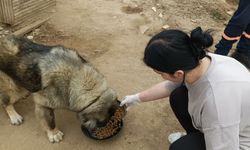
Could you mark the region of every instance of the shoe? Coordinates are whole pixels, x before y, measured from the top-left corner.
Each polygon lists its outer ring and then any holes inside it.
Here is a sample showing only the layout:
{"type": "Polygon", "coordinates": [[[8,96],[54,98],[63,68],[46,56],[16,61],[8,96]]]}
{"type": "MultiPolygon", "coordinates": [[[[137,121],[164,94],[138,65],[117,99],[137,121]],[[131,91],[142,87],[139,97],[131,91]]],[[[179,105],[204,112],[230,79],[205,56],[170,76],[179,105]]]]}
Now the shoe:
{"type": "Polygon", "coordinates": [[[245,64],[245,68],[246,66],[249,70],[250,68],[250,56],[246,55],[243,54],[236,51],[233,53],[232,53],[231,57],[242,63],[244,66],[245,64]]]}
{"type": "Polygon", "coordinates": [[[168,137],[168,140],[170,144],[174,143],[175,141],[182,137],[186,135],[186,132],[173,132],[175,133],[171,133],[168,137]]]}

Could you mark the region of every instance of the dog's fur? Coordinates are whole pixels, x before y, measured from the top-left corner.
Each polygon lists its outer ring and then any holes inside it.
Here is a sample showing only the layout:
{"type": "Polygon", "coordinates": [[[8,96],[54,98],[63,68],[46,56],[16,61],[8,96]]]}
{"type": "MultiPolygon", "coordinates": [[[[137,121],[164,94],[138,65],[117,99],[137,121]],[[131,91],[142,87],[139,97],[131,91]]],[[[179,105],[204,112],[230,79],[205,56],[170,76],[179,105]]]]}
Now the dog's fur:
{"type": "Polygon", "coordinates": [[[24,38],[19,38],[12,36],[10,36],[0,41],[0,102],[5,108],[10,118],[12,124],[20,124],[23,119],[14,109],[13,104],[18,100],[24,97],[31,92],[35,103],[35,113],[43,128],[47,133],[50,142],[58,142],[62,139],[63,133],[56,128],[54,118],[54,109],[65,108],[75,112],[78,114],[81,124],[90,130],[100,124],[106,123],[110,116],[109,111],[115,109],[120,105],[117,102],[116,94],[112,89],[108,87],[104,76],[88,62],[79,55],[76,51],[60,46],[49,46],[38,44],[24,38]]]}

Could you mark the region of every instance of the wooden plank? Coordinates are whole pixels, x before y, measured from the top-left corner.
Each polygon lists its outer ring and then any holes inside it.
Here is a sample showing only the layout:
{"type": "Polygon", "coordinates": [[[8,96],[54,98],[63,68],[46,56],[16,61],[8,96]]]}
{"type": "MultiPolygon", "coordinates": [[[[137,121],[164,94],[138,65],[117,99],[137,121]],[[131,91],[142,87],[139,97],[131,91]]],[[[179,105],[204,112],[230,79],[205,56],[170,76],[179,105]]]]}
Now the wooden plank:
{"type": "Polygon", "coordinates": [[[32,6],[37,3],[47,3],[47,1],[39,0],[32,0],[25,2],[21,2],[20,0],[17,2],[13,2],[13,9],[14,9],[18,11],[29,7],[32,6]]]}
{"type": "Polygon", "coordinates": [[[3,9],[0,1],[0,22],[3,22],[3,12],[2,14],[3,9]]]}
{"type": "Polygon", "coordinates": [[[19,23],[24,22],[28,22],[32,17],[34,21],[36,17],[34,16],[38,16],[42,13],[45,13],[47,9],[54,8],[52,7],[56,5],[56,0],[0,0],[0,8],[5,8],[0,10],[2,13],[0,17],[0,20],[2,20],[2,22],[7,23],[12,25],[16,25],[19,23]]]}
{"type": "Polygon", "coordinates": [[[14,13],[12,7],[12,1],[10,0],[0,0],[0,1],[2,8],[2,19],[4,23],[11,24],[14,22],[14,13]]]}
{"type": "Polygon", "coordinates": [[[39,6],[45,4],[50,3],[54,3],[57,1],[53,0],[46,1],[42,0],[33,0],[35,1],[30,1],[25,3],[19,4],[21,3],[13,3],[13,8],[16,13],[21,12],[19,11],[23,11],[29,9],[34,9],[36,7],[41,7],[39,6]]]}
{"type": "Polygon", "coordinates": [[[29,8],[25,9],[21,11],[15,12],[14,16],[16,17],[14,18],[18,18],[20,17],[28,14],[29,13],[33,13],[34,16],[36,10],[36,12],[39,10],[45,9],[56,5],[53,4],[56,4],[52,2],[50,3],[42,3],[38,5],[35,5],[29,8]]]}
{"type": "Polygon", "coordinates": [[[38,20],[42,18],[44,18],[50,16],[50,14],[48,13],[43,12],[39,12],[39,13],[34,14],[36,15],[27,16],[20,18],[19,18],[15,20],[15,24],[12,25],[14,26],[20,24],[24,24],[22,23],[26,24],[30,22],[33,22],[38,20]]]}
{"type": "Polygon", "coordinates": [[[40,20],[37,21],[21,29],[16,31],[13,33],[15,36],[20,36],[18,37],[22,36],[27,33],[42,25],[42,24],[48,20],[49,20],[50,17],[40,20]]]}
{"type": "Polygon", "coordinates": [[[47,8],[49,7],[47,7],[43,8],[42,8],[28,13],[22,16],[20,16],[16,17],[15,22],[16,23],[12,25],[16,25],[23,22],[25,23],[31,20],[35,21],[39,19],[39,17],[42,18],[40,17],[44,18],[44,16],[47,17],[51,15],[52,14],[48,11],[53,9],[53,7],[47,8]]]}

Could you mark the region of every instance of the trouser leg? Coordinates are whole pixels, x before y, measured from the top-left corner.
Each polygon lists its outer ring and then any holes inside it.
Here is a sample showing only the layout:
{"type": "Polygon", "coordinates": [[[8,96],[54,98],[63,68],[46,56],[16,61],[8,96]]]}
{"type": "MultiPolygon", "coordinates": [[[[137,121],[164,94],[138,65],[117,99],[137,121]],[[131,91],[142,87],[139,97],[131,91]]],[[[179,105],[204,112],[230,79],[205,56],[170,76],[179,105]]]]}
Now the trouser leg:
{"type": "MultiPolygon", "coordinates": [[[[242,54],[246,54],[244,55],[250,56],[250,23],[249,23],[245,31],[241,37],[239,43],[237,45],[237,51],[242,54]]],[[[249,16],[250,18],[250,13],[249,16]]]]}
{"type": "Polygon", "coordinates": [[[202,133],[193,126],[191,118],[188,112],[188,91],[186,87],[185,86],[181,86],[173,91],[170,96],[170,104],[172,109],[178,120],[187,133],[188,134],[184,136],[177,140],[173,143],[170,145],[170,149],[168,150],[205,150],[205,141],[203,133],[202,133]]]}
{"type": "Polygon", "coordinates": [[[237,47],[236,51],[232,54],[232,57],[239,61],[240,62],[248,68],[250,69],[250,23],[247,28],[241,37],[239,43],[238,42],[237,47]]]}
{"type": "Polygon", "coordinates": [[[173,91],[170,96],[170,105],[175,115],[182,126],[186,131],[188,133],[197,132],[198,130],[194,128],[191,118],[188,112],[188,91],[186,87],[185,86],[181,86],[173,91]]]}
{"type": "Polygon", "coordinates": [[[250,22],[250,1],[248,0],[240,0],[240,2],[238,8],[235,12],[231,19],[229,20],[228,24],[225,29],[221,40],[219,42],[215,47],[216,47],[215,53],[218,54],[223,55],[227,55],[232,47],[233,44],[239,40],[242,34],[246,29],[248,25],[250,22]]]}

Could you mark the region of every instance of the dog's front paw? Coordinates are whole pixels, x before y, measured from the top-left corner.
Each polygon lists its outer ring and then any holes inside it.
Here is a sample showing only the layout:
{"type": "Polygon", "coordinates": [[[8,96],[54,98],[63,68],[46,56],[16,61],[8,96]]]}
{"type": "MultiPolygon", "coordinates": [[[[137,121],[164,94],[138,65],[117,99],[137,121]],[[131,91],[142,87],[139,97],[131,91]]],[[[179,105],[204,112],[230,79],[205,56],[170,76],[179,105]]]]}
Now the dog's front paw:
{"type": "Polygon", "coordinates": [[[52,143],[59,142],[63,139],[63,135],[64,135],[62,131],[61,133],[61,131],[57,129],[52,129],[54,130],[47,131],[47,135],[49,139],[50,142],[52,143]]]}
{"type": "Polygon", "coordinates": [[[10,118],[11,124],[16,125],[20,125],[23,121],[23,117],[16,113],[14,114],[13,114],[9,116],[10,118]]]}

